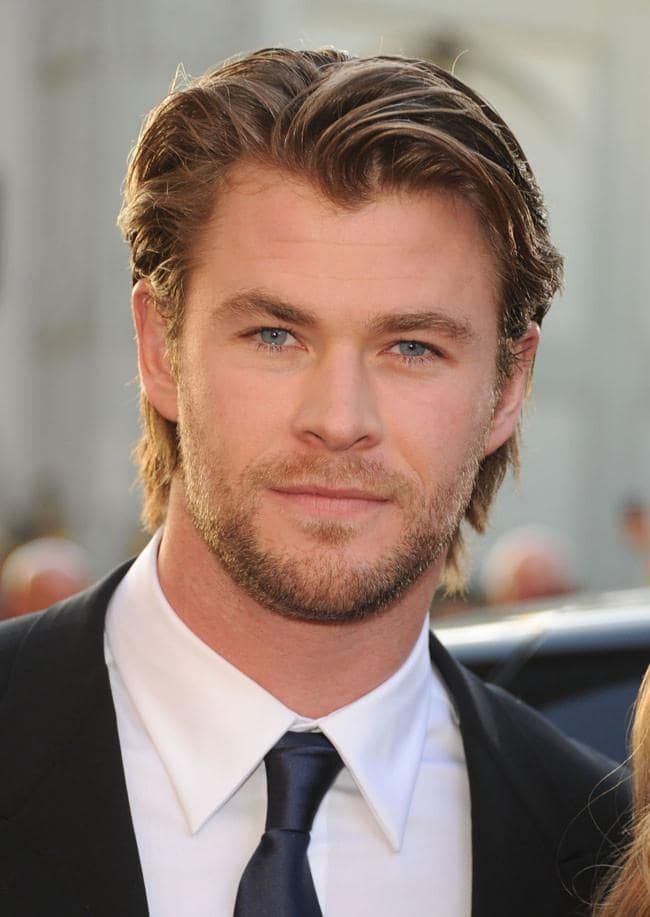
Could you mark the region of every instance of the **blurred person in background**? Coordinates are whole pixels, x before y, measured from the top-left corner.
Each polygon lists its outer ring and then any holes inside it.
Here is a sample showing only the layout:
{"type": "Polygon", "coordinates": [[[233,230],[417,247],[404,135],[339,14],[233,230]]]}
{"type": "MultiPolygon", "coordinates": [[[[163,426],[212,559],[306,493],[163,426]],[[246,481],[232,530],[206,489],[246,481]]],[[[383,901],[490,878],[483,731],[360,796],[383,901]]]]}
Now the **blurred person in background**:
{"type": "Polygon", "coordinates": [[[633,795],[633,820],[630,835],[631,839],[627,845],[619,863],[612,869],[610,878],[603,891],[602,898],[593,910],[594,917],[650,917],[650,669],[648,669],[639,693],[631,733],[631,755],[633,795]]]}
{"type": "Polygon", "coordinates": [[[4,913],[248,917],[395,915],[542,917],[577,914],[616,841],[625,792],[608,791],[611,762],[569,741],[530,709],[464,671],[428,632],[428,607],[439,582],[452,590],[462,582],[463,520],[481,532],[506,469],[518,466],[519,415],[528,390],[543,318],[561,282],[562,260],[550,241],[541,193],[519,143],[497,113],[457,78],[427,61],[384,57],[356,60],[343,51],[267,49],[232,60],[196,81],[175,88],[147,118],[130,163],[119,224],[130,246],[143,419],[138,456],[150,543],[131,566],[122,566],[91,591],[21,627],[19,621],[0,627],[0,736],[6,737],[0,786],[0,908],[4,913]]]}
{"type": "Polygon", "coordinates": [[[485,557],[481,574],[481,585],[485,602],[491,606],[515,604],[571,594],[577,590],[576,580],[571,571],[567,556],[567,548],[560,536],[548,529],[540,526],[522,526],[507,532],[497,540],[485,557]]]}
{"type": "Polygon", "coordinates": [[[45,608],[86,588],[92,580],[90,558],[85,549],[71,540],[57,536],[37,538],[15,548],[9,552],[0,571],[0,617],[8,618],[15,617],[45,608]]]}
{"type": "Polygon", "coordinates": [[[620,513],[620,523],[623,536],[633,551],[641,561],[645,586],[650,586],[650,509],[645,501],[637,497],[631,497],[623,503],[620,513]]]}

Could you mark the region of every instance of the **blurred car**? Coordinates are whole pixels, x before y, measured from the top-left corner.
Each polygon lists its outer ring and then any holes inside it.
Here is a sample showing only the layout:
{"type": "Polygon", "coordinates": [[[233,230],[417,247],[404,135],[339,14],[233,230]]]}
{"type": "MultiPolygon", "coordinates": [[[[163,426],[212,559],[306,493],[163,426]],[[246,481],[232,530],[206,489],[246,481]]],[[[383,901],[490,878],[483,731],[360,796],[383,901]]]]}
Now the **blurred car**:
{"type": "Polygon", "coordinates": [[[650,662],[650,589],[569,597],[561,604],[537,603],[513,609],[475,611],[431,621],[436,635],[457,659],[485,679],[503,687],[540,711],[566,733],[621,762],[627,755],[627,735],[633,704],[643,675],[650,662]]]}

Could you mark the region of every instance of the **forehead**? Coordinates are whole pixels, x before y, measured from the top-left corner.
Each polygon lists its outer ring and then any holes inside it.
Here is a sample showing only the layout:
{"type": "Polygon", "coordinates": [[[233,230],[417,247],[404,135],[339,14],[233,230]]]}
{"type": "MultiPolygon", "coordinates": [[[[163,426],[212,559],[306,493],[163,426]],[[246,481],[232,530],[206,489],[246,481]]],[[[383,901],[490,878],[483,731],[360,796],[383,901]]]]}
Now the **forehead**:
{"type": "Polygon", "coordinates": [[[446,190],[380,192],[369,201],[353,207],[336,204],[307,181],[274,169],[241,163],[232,170],[218,197],[214,212],[196,245],[190,287],[231,294],[253,287],[268,289],[275,295],[306,305],[332,308],[337,302],[357,314],[370,306],[375,311],[444,307],[486,310],[490,319],[495,317],[499,288],[496,264],[473,207],[464,199],[446,190]]]}

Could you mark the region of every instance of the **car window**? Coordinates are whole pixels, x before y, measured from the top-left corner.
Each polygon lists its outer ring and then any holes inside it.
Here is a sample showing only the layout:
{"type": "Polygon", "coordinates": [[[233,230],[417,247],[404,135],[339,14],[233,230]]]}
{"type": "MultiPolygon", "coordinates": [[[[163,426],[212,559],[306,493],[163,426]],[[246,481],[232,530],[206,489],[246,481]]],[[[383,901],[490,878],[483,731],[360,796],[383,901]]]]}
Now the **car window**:
{"type": "Polygon", "coordinates": [[[572,737],[593,747],[617,761],[623,761],[627,756],[627,736],[633,706],[640,684],[640,679],[636,677],[595,688],[591,688],[563,698],[539,705],[539,710],[559,728],[572,737]]]}

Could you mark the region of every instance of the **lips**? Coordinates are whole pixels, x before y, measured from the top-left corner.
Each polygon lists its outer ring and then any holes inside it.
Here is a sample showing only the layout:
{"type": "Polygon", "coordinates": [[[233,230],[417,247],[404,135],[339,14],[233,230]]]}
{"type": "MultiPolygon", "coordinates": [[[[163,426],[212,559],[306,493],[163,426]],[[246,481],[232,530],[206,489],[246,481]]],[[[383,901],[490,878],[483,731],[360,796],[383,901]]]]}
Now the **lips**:
{"type": "Polygon", "coordinates": [[[325,519],[351,522],[378,511],[389,503],[388,499],[373,492],[353,487],[335,487],[306,484],[270,488],[269,492],[280,506],[301,517],[324,520],[325,519]]]}
{"type": "Polygon", "coordinates": [[[278,487],[272,488],[275,492],[289,496],[300,496],[320,498],[331,500],[354,500],[381,503],[387,502],[387,498],[371,492],[356,488],[336,488],[307,484],[305,485],[296,485],[288,487],[278,487]]]}

